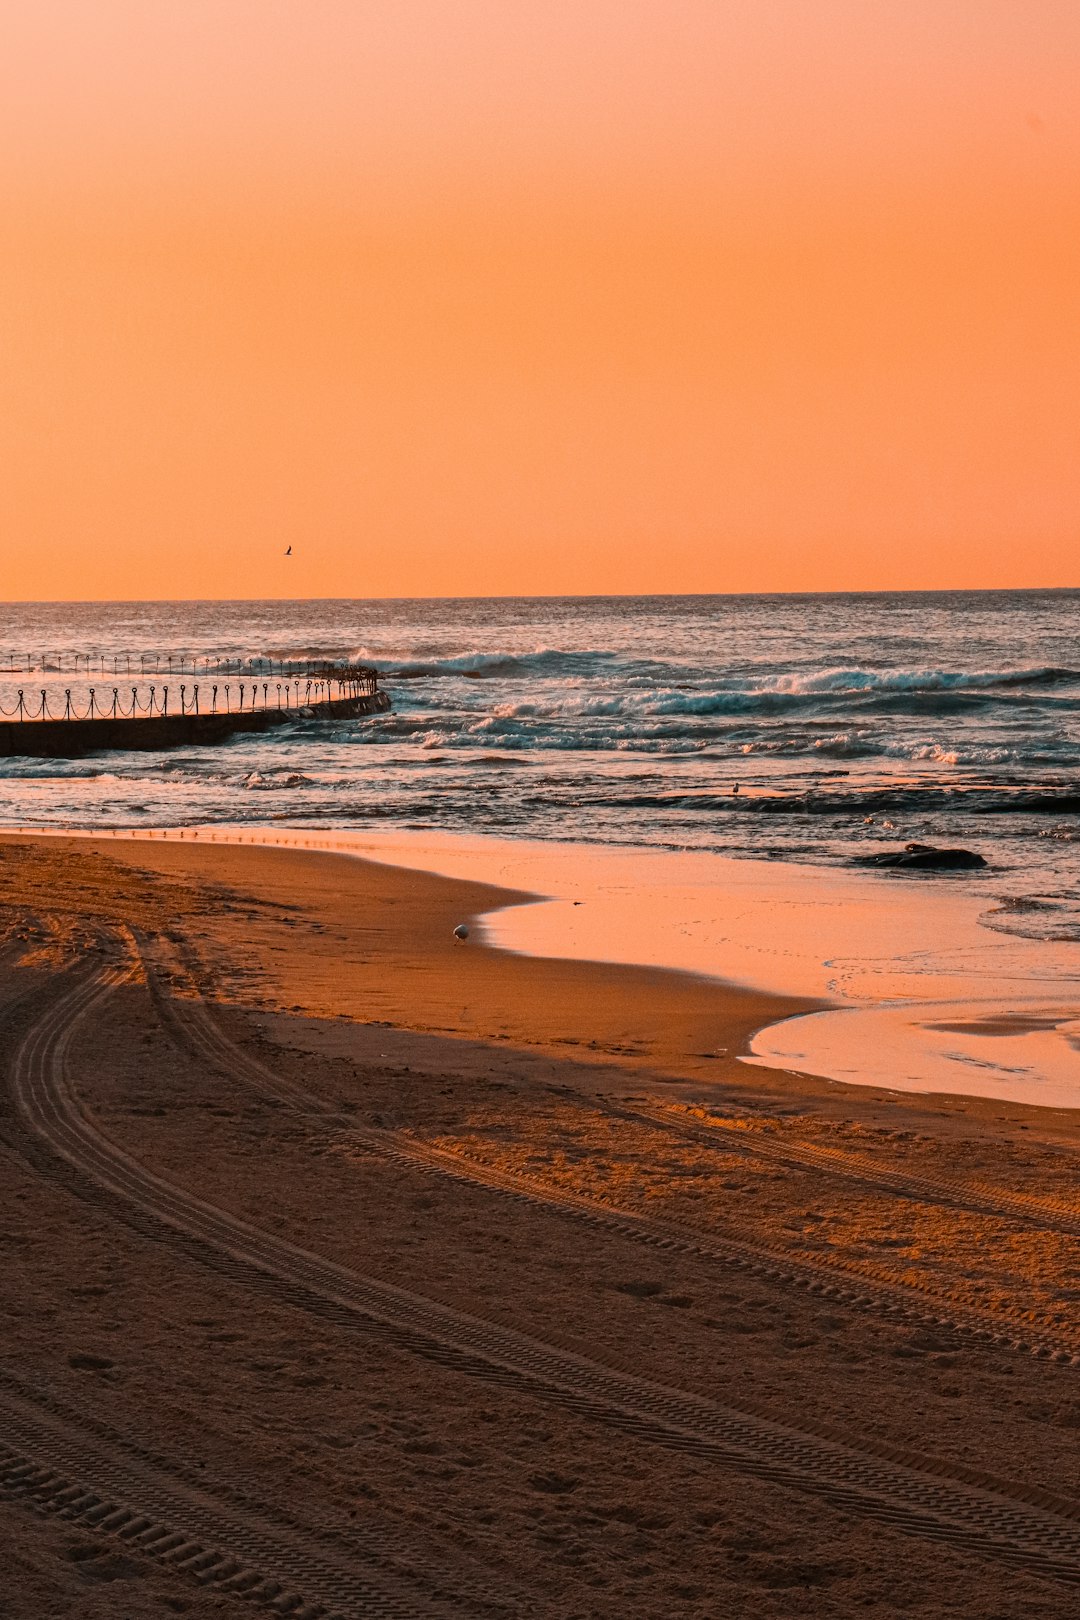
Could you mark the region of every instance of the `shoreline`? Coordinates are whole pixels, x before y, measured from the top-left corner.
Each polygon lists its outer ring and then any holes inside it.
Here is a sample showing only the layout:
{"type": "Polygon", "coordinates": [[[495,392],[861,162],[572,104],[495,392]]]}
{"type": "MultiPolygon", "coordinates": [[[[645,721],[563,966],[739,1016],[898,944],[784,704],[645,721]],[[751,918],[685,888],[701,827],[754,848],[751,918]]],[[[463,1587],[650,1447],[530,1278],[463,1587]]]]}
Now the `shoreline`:
{"type": "MultiPolygon", "coordinates": [[[[892,1093],[747,1066],[734,1055],[760,1024],[807,1007],[684,972],[551,958],[454,944],[452,927],[471,911],[525,915],[531,894],[323,852],[171,840],[35,838],[0,836],[0,1014],[5,1034],[7,1207],[0,1440],[17,1417],[29,1467],[52,1468],[55,1441],[96,1447],[77,1483],[117,1492],[115,1456],[158,1457],[183,1531],[186,1481],[195,1480],[206,1539],[227,1556],[236,1488],[288,1515],[289,1537],[264,1537],[271,1576],[303,1588],[339,1527],[338,1556],[360,1559],[368,1535],[380,1551],[364,1577],[416,1581],[459,1594],[459,1610],[571,1620],[733,1612],[752,1620],[870,1615],[992,1612],[1003,1620],[1067,1620],[1075,1591],[1057,1576],[1076,1515],[1061,1494],[1075,1474],[1080,1323],[1075,1304],[1077,1118],[980,1099],[892,1093]],[[1053,1556],[1000,1545],[1028,1512],[1045,1513],[1053,1556]],[[28,1439],[35,1389],[47,1392],[50,1417],[28,1439]],[[1001,1529],[984,1530],[988,1501],[1005,1504],[1001,1529]],[[658,1387],[682,1414],[668,1436],[658,1387]]],[[[14,1551],[6,1592],[13,1619],[106,1620],[120,1608],[240,1620],[247,1607],[92,1523],[27,1513],[17,1497],[0,1502],[0,1530],[14,1551]]],[[[120,1508],[151,1522],[129,1463],[120,1508]]]]}
{"type": "MultiPolygon", "coordinates": [[[[201,949],[210,946],[217,993],[229,1005],[319,1019],[343,1017],[378,1032],[459,1044],[481,1062],[493,1043],[577,1064],[575,1085],[633,1091],[642,1076],[683,1107],[733,1115],[787,1107],[797,1116],[809,1110],[833,1119],[881,1123],[897,1116],[1037,1132],[1045,1142],[1080,1142],[1080,1110],[968,1091],[900,1086],[862,1077],[853,1082],[782,1060],[759,1062],[757,1045],[819,1020],[889,1018],[894,1007],[851,1009],[807,993],[786,995],[686,967],[527,952],[507,943],[514,921],[574,905],[508,885],[504,865],[498,883],[434,871],[428,841],[411,866],[390,858],[383,840],[377,854],[346,837],[338,848],[298,832],[215,832],[210,838],[174,832],[101,837],[91,832],[0,832],[0,845],[92,847],[94,856],[152,881],[195,885],[229,896],[237,885],[269,918],[249,936],[236,921],[200,919],[201,949]],[[377,891],[401,941],[381,925],[360,928],[364,963],[380,962],[379,982],[359,981],[354,994],[337,965],[323,963],[320,934],[354,937],[357,926],[340,899],[357,885],[366,898],[377,891]],[[304,939],[303,974],[309,1001],[291,1006],[291,985],[275,969],[277,911],[331,905],[334,917],[304,939]],[[480,923],[466,944],[454,939],[453,928],[466,917],[480,923]],[[232,974],[223,940],[250,965],[232,974]],[[266,987],[252,998],[250,983],[266,987]]],[[[474,863],[471,849],[446,865],[474,863]]],[[[296,958],[297,938],[289,938],[286,956],[296,958]]]]}
{"type": "MultiPolygon", "coordinates": [[[[232,885],[238,879],[270,905],[306,906],[314,895],[329,905],[355,881],[365,894],[376,893],[400,933],[388,934],[383,927],[360,928],[362,946],[355,941],[356,926],[348,915],[336,913],[330,931],[348,929],[366,962],[380,962],[379,983],[358,985],[363,998],[348,1015],[365,1018],[377,1010],[380,1023],[470,1042],[508,1040],[543,1051],[568,1049],[587,1066],[613,1064],[631,1075],[641,1070],[661,1070],[671,1086],[714,1085],[721,1072],[728,1081],[757,1083],[734,1057],[756,1030],[774,1020],[820,1006],[812,997],[763,992],[683,970],[555,957],[534,958],[487,943],[479,932],[463,945],[452,934],[461,919],[532,908],[538,898],[531,892],[479,880],[437,875],[334,850],[306,849],[260,840],[169,838],[102,839],[95,836],[0,834],[0,850],[7,843],[93,849],[95,856],[171,878],[232,885]]],[[[309,996],[305,1014],[318,1017],[348,1013],[353,997],[338,975],[321,972],[317,958],[303,965],[309,996]]],[[[270,978],[274,1005],[288,1006],[289,991],[262,962],[259,975],[270,978]]],[[[249,941],[229,945],[257,956],[266,940],[256,931],[249,941]]]]}
{"type": "Polygon", "coordinates": [[[1060,1112],[1080,1109],[1080,947],[1003,934],[982,924],[986,903],[967,889],[925,880],[699,854],[446,834],[214,826],[96,832],[26,829],[26,836],[75,837],[137,843],[305,849],[360,858],[448,878],[474,880],[530,898],[475,913],[473,941],[527,956],[679,971],[805,1005],[757,1030],[741,1058],[747,1065],[891,1091],[969,1097],[1060,1112]]]}

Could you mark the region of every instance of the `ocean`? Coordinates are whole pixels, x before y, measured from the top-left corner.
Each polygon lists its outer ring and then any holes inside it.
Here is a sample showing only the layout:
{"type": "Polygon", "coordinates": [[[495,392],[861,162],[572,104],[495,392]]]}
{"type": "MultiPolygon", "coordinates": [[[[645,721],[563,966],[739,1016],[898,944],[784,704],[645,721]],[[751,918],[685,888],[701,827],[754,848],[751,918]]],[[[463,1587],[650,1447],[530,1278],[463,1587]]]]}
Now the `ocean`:
{"type": "MultiPolygon", "coordinates": [[[[1080,590],[839,595],[81,604],[8,604],[0,622],[0,657],[65,653],[358,658],[376,664],[394,701],[391,714],[337,724],[300,722],[218,747],[63,761],[0,758],[0,822],[7,826],[148,827],[210,823],[297,828],[403,828],[680,849],[843,866],[910,841],[962,846],[985,856],[986,871],[894,876],[896,883],[959,883],[984,895],[989,926],[1049,939],[1080,939],[1080,590]]],[[[0,705],[10,709],[20,687],[84,690],[86,683],[48,673],[44,678],[0,675],[0,705]]]]}

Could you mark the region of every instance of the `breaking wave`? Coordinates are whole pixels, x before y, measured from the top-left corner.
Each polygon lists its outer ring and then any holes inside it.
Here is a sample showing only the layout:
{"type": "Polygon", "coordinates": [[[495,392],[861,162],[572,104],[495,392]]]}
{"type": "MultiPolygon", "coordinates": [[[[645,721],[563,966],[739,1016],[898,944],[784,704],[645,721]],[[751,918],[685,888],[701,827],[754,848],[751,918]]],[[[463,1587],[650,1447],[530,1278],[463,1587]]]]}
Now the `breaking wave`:
{"type": "MultiPolygon", "coordinates": [[[[546,681],[602,679],[644,680],[666,673],[700,681],[709,673],[696,664],[636,658],[621,649],[574,650],[545,647],[526,652],[471,650],[439,655],[393,653],[364,645],[351,654],[360,661],[374,663],[389,681],[445,680],[449,679],[546,681]]],[[[995,670],[960,671],[941,668],[883,668],[838,666],[821,669],[791,670],[767,675],[733,674],[716,683],[716,691],[700,695],[704,703],[743,698],[796,697],[867,692],[914,693],[970,691],[1080,684],[1080,670],[1054,665],[1035,665],[995,670]]]]}
{"type": "MultiPolygon", "coordinates": [[[[975,847],[1016,889],[1080,887],[1080,592],[913,597],[687,598],[414,602],[167,604],[10,607],[8,634],[13,646],[132,648],[135,636],[166,650],[194,644],[207,656],[270,657],[287,668],[315,659],[351,658],[377,666],[392,697],[393,711],[354,721],[307,720],[212,747],[68,762],[0,759],[0,820],[134,824],[228,821],[402,825],[692,847],[798,859],[849,861],[855,852],[910,839],[975,847]]],[[[0,674],[0,704],[10,707],[18,691],[0,674]]]]}

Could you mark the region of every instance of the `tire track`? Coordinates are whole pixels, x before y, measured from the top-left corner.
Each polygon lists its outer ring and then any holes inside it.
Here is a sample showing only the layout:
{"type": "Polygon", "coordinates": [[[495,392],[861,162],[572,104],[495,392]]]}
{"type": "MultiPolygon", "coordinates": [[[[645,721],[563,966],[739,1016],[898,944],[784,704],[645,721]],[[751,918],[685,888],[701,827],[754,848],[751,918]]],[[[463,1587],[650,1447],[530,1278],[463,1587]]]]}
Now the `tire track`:
{"type": "MultiPolygon", "coordinates": [[[[198,1473],[72,1410],[54,1396],[21,1383],[8,1369],[0,1369],[0,1493],[64,1518],[218,1589],[308,1620],[461,1620],[477,1616],[508,1617],[524,1611],[509,1591],[497,1599],[470,1581],[456,1582],[416,1564],[388,1535],[348,1526],[305,1525],[279,1507],[268,1507],[257,1499],[258,1483],[241,1475],[222,1485],[200,1467],[198,1473]]],[[[65,1049],[77,1024],[101,998],[130,977],[128,970],[97,966],[89,975],[75,971],[75,982],[31,1028],[15,1061],[44,1043],[54,1051],[58,1032],[65,1049]]],[[[40,1133],[76,1179],[89,1179],[91,1196],[140,1207],[121,1155],[108,1175],[107,1152],[78,1153],[76,1133],[63,1143],[52,1134],[67,1110],[48,1106],[51,1126],[40,1133]]],[[[157,1217],[140,1229],[159,1240],[166,1236],[157,1217]]],[[[26,1122],[41,1129],[46,1120],[30,1115],[26,1122]]]]}
{"type": "Polygon", "coordinates": [[[1035,1225],[1041,1230],[1080,1236],[1080,1210],[1064,1200],[1038,1198],[963,1180],[945,1181],[879,1165],[859,1155],[839,1149],[775,1140],[758,1131],[718,1123],[699,1124],[680,1110],[661,1103],[636,1104],[633,1108],[607,1101],[603,1105],[607,1111],[622,1118],[650,1123],[675,1134],[710,1143],[714,1148],[738,1151],[793,1167],[816,1170],[909,1198],[1035,1225]]]}
{"type": "Polygon", "coordinates": [[[740,1473],[808,1494],[904,1532],[988,1557],[1057,1581],[1080,1585],[1080,1508],[1039,1489],[992,1479],[977,1471],[869,1440],[856,1447],[824,1427],[793,1427],[629,1374],[346,1268],[270,1234],[155,1175],[109,1141],[82,1112],[66,1081],[65,1058],[75,1027],[127,972],[99,970],[77,977],[27,1033],[12,1066],[13,1091],[26,1123],[51,1149],[109,1193],[129,1202],[167,1238],[179,1233],[217,1251],[224,1273],[261,1287],[278,1301],[317,1311],[442,1367],[532,1396],[637,1438],[733,1468],[740,1473]]]}
{"type": "Polygon", "coordinates": [[[244,1496],[235,1486],[219,1486],[204,1472],[198,1476],[158,1457],[6,1374],[0,1376],[0,1495],[43,1512],[222,1593],[233,1594],[299,1620],[425,1620],[450,1613],[476,1615],[480,1607],[433,1606],[408,1590],[409,1578],[384,1554],[368,1551],[372,1577],[356,1573],[362,1534],[312,1530],[281,1512],[244,1496]]]}
{"type": "MultiPolygon", "coordinates": [[[[279,1539],[282,1535],[314,1542],[354,1565],[358,1560],[382,1571],[393,1581],[407,1586],[417,1581],[416,1566],[420,1565],[422,1579],[434,1592],[443,1589],[456,1613],[464,1600],[462,1592],[450,1592],[441,1578],[423,1567],[432,1560],[404,1550],[399,1535],[380,1522],[367,1504],[364,1523],[359,1526],[353,1519],[335,1521],[321,1510],[317,1526],[260,1497],[266,1474],[233,1468],[227,1481],[216,1475],[201,1459],[195,1467],[172,1456],[165,1456],[128,1431],[119,1430],[62,1400],[10,1366],[0,1368],[0,1439],[11,1432],[11,1422],[28,1421],[44,1431],[37,1444],[47,1444],[49,1432],[65,1441],[85,1442],[106,1450],[110,1461],[163,1477],[168,1490],[181,1486],[185,1493],[255,1518],[279,1539]]],[[[506,1615],[505,1606],[494,1609],[486,1596],[477,1592],[468,1595],[469,1615],[506,1615]]],[[[50,1487],[50,1498],[65,1517],[74,1517],[70,1502],[60,1503],[50,1487]]],[[[438,1548],[441,1538],[425,1526],[424,1546],[438,1548]]]]}
{"type": "Polygon", "coordinates": [[[590,1225],[664,1252],[689,1254],[723,1264],[746,1274],[889,1320],[953,1335],[983,1346],[990,1344],[1068,1365],[1080,1365],[1080,1335],[1071,1335],[1003,1308],[980,1310],[917,1284],[897,1282],[889,1272],[834,1258],[793,1257],[787,1249],[758,1242],[752,1244],[667,1222],[584,1195],[566,1191],[518,1173],[501,1171],[480,1158],[374,1130],[360,1131],[350,1126],[345,1135],[355,1147],[430,1174],[442,1175],[498,1191],[522,1203],[559,1210],[590,1225]]]}
{"type": "Polygon", "coordinates": [[[692,1255],[731,1267],[742,1273],[886,1319],[952,1335],[983,1345],[991,1344],[1067,1365],[1080,1365],[1080,1336],[1001,1307],[981,1309],[917,1284],[900,1282],[885,1268],[861,1266],[838,1257],[795,1257],[784,1247],[722,1237],[629,1210],[597,1198],[564,1190],[517,1172],[503,1171],[459,1150],[448,1150],[388,1131],[358,1127],[322,1099],[278,1075],[232,1040],[214,1018],[187,970],[183,976],[194,999],[177,1002],[160,986],[148,941],[136,940],[155,1002],[167,1027],[179,1044],[226,1075],[241,1078],[261,1095],[334,1124],[336,1140],[426,1175],[440,1175],[495,1191],[526,1205],[556,1210],[577,1220],[655,1250],[692,1255]]]}

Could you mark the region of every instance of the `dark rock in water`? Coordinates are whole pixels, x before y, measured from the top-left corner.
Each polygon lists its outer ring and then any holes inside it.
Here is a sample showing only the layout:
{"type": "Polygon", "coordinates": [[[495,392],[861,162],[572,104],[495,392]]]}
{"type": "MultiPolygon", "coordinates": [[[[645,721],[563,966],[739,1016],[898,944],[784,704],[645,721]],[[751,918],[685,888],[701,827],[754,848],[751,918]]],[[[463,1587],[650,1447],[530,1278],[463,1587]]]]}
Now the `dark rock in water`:
{"type": "Polygon", "coordinates": [[[902,851],[886,851],[856,858],[860,864],[878,867],[914,870],[952,870],[981,868],[987,865],[985,858],[976,852],[960,848],[944,849],[919,843],[908,843],[902,851]]]}
{"type": "Polygon", "coordinates": [[[902,865],[919,869],[966,869],[986,867],[987,862],[981,854],[965,849],[931,849],[913,851],[905,851],[902,865]]]}

